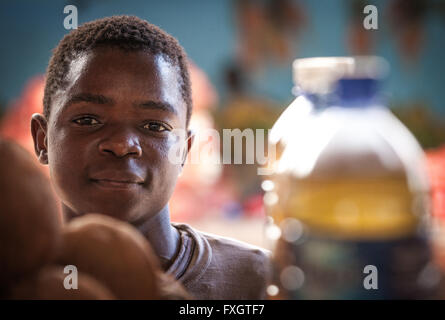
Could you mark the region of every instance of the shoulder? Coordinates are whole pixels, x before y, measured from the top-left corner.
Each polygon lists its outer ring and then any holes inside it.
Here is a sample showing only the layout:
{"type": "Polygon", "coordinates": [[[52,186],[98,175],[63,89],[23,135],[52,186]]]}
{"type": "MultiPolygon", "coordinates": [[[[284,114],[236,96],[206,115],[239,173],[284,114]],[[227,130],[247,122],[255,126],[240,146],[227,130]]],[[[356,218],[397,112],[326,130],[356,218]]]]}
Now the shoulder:
{"type": "Polygon", "coordinates": [[[213,255],[220,256],[225,260],[239,259],[248,261],[251,263],[263,263],[268,261],[271,253],[267,250],[263,248],[256,246],[231,238],[208,233],[199,231],[195,231],[198,233],[208,241],[213,250],[213,255]]]}
{"type": "Polygon", "coordinates": [[[208,272],[225,284],[228,289],[230,299],[265,299],[267,285],[270,273],[270,252],[262,248],[255,246],[233,239],[203,232],[199,232],[209,243],[213,251],[212,258],[212,262],[209,267],[208,272]]]}
{"type": "Polygon", "coordinates": [[[254,266],[257,264],[263,264],[269,261],[271,254],[269,250],[253,245],[231,238],[205,232],[197,230],[188,225],[183,224],[179,226],[188,232],[193,234],[195,239],[198,238],[209,246],[211,250],[212,259],[216,259],[223,264],[231,263],[233,261],[238,262],[237,265],[244,266],[239,262],[249,262],[249,266],[254,266]]]}
{"type": "Polygon", "coordinates": [[[207,285],[219,289],[214,292],[209,292],[206,298],[227,299],[261,299],[265,297],[266,286],[269,278],[270,268],[270,252],[262,248],[230,238],[199,231],[192,228],[186,225],[181,225],[180,228],[189,233],[202,244],[197,248],[201,255],[203,250],[207,251],[205,255],[209,257],[209,262],[205,270],[199,280],[199,287],[207,285]]]}

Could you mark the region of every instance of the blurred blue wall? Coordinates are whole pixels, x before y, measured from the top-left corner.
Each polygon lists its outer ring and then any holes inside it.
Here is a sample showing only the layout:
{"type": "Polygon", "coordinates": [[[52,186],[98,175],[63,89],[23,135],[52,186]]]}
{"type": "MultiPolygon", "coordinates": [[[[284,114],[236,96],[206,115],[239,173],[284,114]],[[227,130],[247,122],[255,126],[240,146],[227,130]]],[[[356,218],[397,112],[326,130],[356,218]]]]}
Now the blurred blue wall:
{"type": "MultiPolygon", "coordinates": [[[[225,90],[221,73],[224,67],[234,55],[236,43],[236,31],[232,0],[163,0],[141,1],[133,0],[119,1],[115,0],[77,1],[21,1],[1,1],[0,6],[0,25],[2,44],[0,55],[0,101],[4,103],[18,96],[27,80],[34,75],[44,73],[52,50],[67,31],[63,27],[63,9],[66,4],[76,4],[79,11],[79,24],[101,17],[117,14],[131,14],[144,18],[177,37],[195,63],[206,71],[212,81],[223,96],[225,90]]],[[[388,59],[393,69],[387,82],[386,91],[390,93],[393,101],[402,102],[421,99],[445,115],[445,54],[445,21],[435,12],[430,13],[427,20],[427,38],[418,67],[409,69],[403,68],[395,46],[394,38],[388,36],[388,24],[383,14],[389,1],[368,1],[379,8],[379,31],[377,53],[388,59]]],[[[299,42],[298,57],[347,55],[345,32],[347,27],[347,8],[350,3],[346,0],[305,0],[301,2],[309,18],[309,24],[299,42]]],[[[261,94],[285,103],[291,100],[291,64],[282,67],[266,66],[266,72],[254,79],[252,89],[261,94]]]]}

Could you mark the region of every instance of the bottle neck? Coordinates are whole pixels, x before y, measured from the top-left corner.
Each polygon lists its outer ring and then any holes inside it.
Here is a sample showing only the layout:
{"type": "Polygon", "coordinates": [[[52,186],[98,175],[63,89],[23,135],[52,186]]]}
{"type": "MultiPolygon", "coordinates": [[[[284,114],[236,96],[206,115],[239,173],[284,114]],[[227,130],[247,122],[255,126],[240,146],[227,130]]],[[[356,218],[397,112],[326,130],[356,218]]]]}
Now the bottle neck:
{"type": "Polygon", "coordinates": [[[305,92],[297,88],[293,91],[297,95],[301,95],[311,102],[315,110],[322,110],[332,106],[351,108],[361,108],[376,105],[383,105],[382,98],[379,93],[380,89],[380,84],[379,80],[368,78],[353,79],[346,78],[338,80],[335,89],[331,92],[322,94],[316,93],[305,92]]]}

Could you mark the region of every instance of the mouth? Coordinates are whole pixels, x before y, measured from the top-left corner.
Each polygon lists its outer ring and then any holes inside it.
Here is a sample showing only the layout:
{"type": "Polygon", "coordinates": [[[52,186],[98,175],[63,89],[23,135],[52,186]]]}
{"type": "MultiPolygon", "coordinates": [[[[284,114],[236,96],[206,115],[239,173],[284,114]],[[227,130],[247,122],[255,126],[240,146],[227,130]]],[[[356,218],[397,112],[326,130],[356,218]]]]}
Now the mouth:
{"type": "Polygon", "coordinates": [[[96,185],[103,188],[112,189],[131,189],[141,187],[144,183],[144,179],[139,176],[129,173],[124,173],[117,171],[109,171],[107,172],[100,172],[95,174],[90,177],[90,181],[91,181],[96,185]]]}
{"type": "Polygon", "coordinates": [[[99,186],[104,188],[115,189],[127,189],[134,188],[142,186],[143,183],[139,183],[130,181],[123,181],[104,179],[91,179],[91,181],[99,186]]]}

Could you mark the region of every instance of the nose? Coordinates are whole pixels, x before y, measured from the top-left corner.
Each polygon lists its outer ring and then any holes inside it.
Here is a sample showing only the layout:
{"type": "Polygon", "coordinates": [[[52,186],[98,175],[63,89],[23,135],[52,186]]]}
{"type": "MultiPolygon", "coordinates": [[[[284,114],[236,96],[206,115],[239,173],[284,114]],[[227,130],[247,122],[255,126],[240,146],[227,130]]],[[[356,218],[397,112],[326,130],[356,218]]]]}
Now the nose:
{"type": "Polygon", "coordinates": [[[128,156],[139,157],[142,155],[142,149],[140,145],[139,140],[137,136],[127,132],[119,131],[110,136],[99,144],[99,150],[101,154],[106,155],[113,155],[116,157],[120,158],[128,156]]]}

